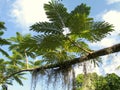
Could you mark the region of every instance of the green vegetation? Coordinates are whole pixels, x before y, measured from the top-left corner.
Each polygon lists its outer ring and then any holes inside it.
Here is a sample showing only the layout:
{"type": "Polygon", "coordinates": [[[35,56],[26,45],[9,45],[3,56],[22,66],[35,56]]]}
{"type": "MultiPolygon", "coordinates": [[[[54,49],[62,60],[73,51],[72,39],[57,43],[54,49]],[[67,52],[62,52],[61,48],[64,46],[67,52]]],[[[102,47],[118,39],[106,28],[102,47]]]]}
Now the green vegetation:
{"type": "MultiPolygon", "coordinates": [[[[64,88],[73,89],[74,89],[75,81],[74,83],[75,77],[74,66],[76,66],[80,64],[82,64],[84,68],[84,74],[87,75],[86,66],[86,61],[87,59],[89,63],[96,65],[101,62],[101,60],[99,56],[106,55],[112,53],[119,52],[120,50],[120,44],[115,45],[111,47],[103,49],[96,51],[93,50],[89,47],[88,42],[92,43],[95,42],[99,41],[104,38],[111,32],[113,31],[113,26],[110,24],[104,21],[94,21],[94,18],[93,18],[89,16],[90,12],[90,7],[83,3],[77,6],[73,11],[69,12],[67,12],[67,8],[64,7],[64,5],[56,1],[52,1],[47,4],[43,5],[46,12],[46,14],[49,20],[49,22],[38,22],[31,26],[30,29],[31,30],[39,34],[35,35],[37,36],[33,36],[29,34],[23,35],[18,32],[16,32],[16,36],[5,39],[2,38],[3,32],[4,34],[5,27],[3,22],[0,22],[0,44],[1,46],[8,45],[9,49],[12,54],[8,55],[0,46],[0,51],[4,56],[5,54],[6,58],[1,58],[0,61],[0,83],[3,87],[4,88],[2,89],[7,88],[7,84],[13,85],[12,84],[13,80],[17,81],[20,85],[23,85],[22,80],[23,79],[25,79],[24,76],[26,72],[30,72],[32,74],[33,84],[36,85],[38,77],[46,75],[48,78],[48,84],[52,82],[52,79],[57,85],[57,81],[61,80],[62,84],[67,87],[64,88]],[[34,59],[37,58],[40,57],[40,59],[36,60],[34,59]],[[73,87],[70,87],[72,83],[73,87]]],[[[95,83],[91,86],[94,88],[100,88],[94,90],[102,90],[103,86],[104,86],[104,90],[106,88],[109,90],[115,90],[110,88],[114,88],[119,87],[118,83],[120,82],[119,77],[114,74],[107,75],[106,77],[98,76],[98,75],[94,73],[92,77],[93,81],[90,83],[95,83]],[[99,82],[95,81],[99,79],[99,82]],[[114,85],[115,81],[117,84],[114,85]]],[[[79,75],[79,77],[77,77],[77,81],[76,84],[78,88],[84,86],[83,83],[83,75],[79,75]]],[[[88,78],[86,77],[86,79],[90,79],[88,78]]],[[[91,75],[90,73],[88,76],[91,75]]]]}
{"type": "Polygon", "coordinates": [[[89,73],[85,79],[83,74],[79,74],[76,78],[76,90],[119,90],[120,88],[120,77],[113,73],[112,74],[108,74],[105,76],[100,76],[95,73],[89,73]]]}

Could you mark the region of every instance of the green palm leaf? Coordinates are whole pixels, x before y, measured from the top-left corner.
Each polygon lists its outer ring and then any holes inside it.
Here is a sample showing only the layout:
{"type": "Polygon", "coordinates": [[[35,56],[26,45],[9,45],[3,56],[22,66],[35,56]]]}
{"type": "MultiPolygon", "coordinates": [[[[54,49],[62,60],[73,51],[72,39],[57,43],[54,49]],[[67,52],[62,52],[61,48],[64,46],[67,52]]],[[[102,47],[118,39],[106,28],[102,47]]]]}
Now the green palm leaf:
{"type": "Polygon", "coordinates": [[[90,7],[83,3],[79,5],[72,11],[71,10],[71,14],[75,15],[76,14],[85,14],[87,17],[90,13],[90,7]]]}
{"type": "Polygon", "coordinates": [[[0,45],[9,45],[11,43],[7,41],[7,40],[0,37],[0,45]]]}
{"type": "Polygon", "coordinates": [[[49,4],[45,4],[44,8],[48,17],[48,20],[49,18],[50,22],[40,22],[35,24],[31,26],[31,30],[36,31],[34,32],[42,33],[41,35],[35,36],[32,38],[34,39],[30,41],[32,42],[26,41],[24,42],[29,42],[29,45],[25,43],[23,43],[23,46],[29,46],[28,50],[41,51],[38,53],[51,50],[55,50],[58,48],[65,49],[69,51],[67,52],[82,52],[83,49],[85,51],[83,52],[90,50],[88,46],[85,42],[81,41],[80,42],[79,44],[77,41],[78,39],[82,39],[94,42],[97,41],[99,41],[112,31],[113,31],[112,27],[113,26],[106,22],[94,22],[93,18],[90,18],[89,15],[90,11],[90,7],[85,4],[82,4],[78,6],[70,13],[68,13],[66,8],[62,5],[64,4],[59,3],[56,1],[51,1],[53,2],[49,2],[49,4]],[[63,34],[63,28],[67,28],[71,31],[70,32],[67,36],[63,34]],[[77,46],[76,44],[77,42],[77,46]],[[34,48],[33,46],[34,44],[34,48]],[[25,44],[27,45],[24,45],[25,44]],[[85,50],[86,49],[88,50],[85,50]]]}
{"type": "Polygon", "coordinates": [[[110,32],[114,31],[113,26],[114,25],[112,25],[107,22],[93,22],[92,26],[91,27],[91,32],[90,33],[93,38],[93,41],[99,41],[107,36],[107,34],[110,34],[110,32]]]}
{"type": "Polygon", "coordinates": [[[53,23],[45,22],[41,22],[37,23],[33,25],[29,28],[31,28],[31,30],[35,31],[39,33],[39,32],[47,34],[61,34],[62,33],[62,29],[61,29],[53,23]]]}
{"type": "MultiPolygon", "coordinates": [[[[29,34],[23,35],[18,32],[16,32],[16,37],[12,37],[8,39],[11,43],[14,43],[9,46],[9,50],[15,50],[20,53],[21,53],[21,55],[25,56],[25,54],[26,52],[28,57],[29,56],[33,58],[35,57],[34,53],[30,52],[29,53],[26,49],[28,48],[24,48],[26,47],[21,43],[25,42],[23,41],[26,40],[30,39],[31,41],[30,37],[31,39],[31,35],[29,34]]],[[[30,40],[29,42],[31,42],[30,40]]]]}
{"type": "Polygon", "coordinates": [[[22,80],[17,76],[14,76],[15,81],[21,85],[23,86],[22,80]]]}
{"type": "Polygon", "coordinates": [[[69,56],[69,54],[74,53],[73,55],[78,54],[80,55],[84,53],[85,54],[90,52],[91,51],[87,43],[85,43],[86,39],[88,41],[96,42],[94,41],[99,41],[112,31],[113,31],[113,26],[110,24],[106,22],[95,22],[93,18],[89,17],[90,11],[90,7],[85,4],[82,4],[78,6],[72,11],[69,14],[63,4],[59,3],[56,1],[52,1],[47,4],[46,3],[44,7],[47,16],[50,21],[48,22],[40,22],[35,24],[30,27],[30,29],[41,34],[32,37],[31,39],[24,40],[21,44],[25,49],[26,47],[28,51],[30,51],[34,52],[43,57],[45,57],[46,60],[50,60],[52,62],[56,61],[54,60],[59,60],[56,56],[58,57],[56,51],[59,50],[61,51],[66,50],[66,53],[68,54],[63,54],[63,56],[69,56]],[[68,28],[69,32],[69,34],[64,35],[63,32],[64,32],[64,28],[68,28]],[[53,57],[52,55],[53,53],[53,57]]]}
{"type": "Polygon", "coordinates": [[[7,52],[0,48],[0,52],[7,57],[10,55],[7,53],[7,52]]]}
{"type": "MultiPolygon", "coordinates": [[[[62,45],[63,39],[64,37],[61,35],[55,35],[49,34],[51,35],[40,35],[33,37],[34,41],[35,39],[37,43],[38,44],[40,49],[43,50],[41,49],[46,50],[53,50],[58,47],[62,45]]],[[[38,48],[37,46],[36,50],[38,48]]]]}
{"type": "MultiPolygon", "coordinates": [[[[1,36],[5,33],[2,31],[6,29],[4,25],[5,23],[4,22],[0,22],[0,46],[5,45],[9,45],[11,43],[9,42],[5,39],[4,40],[1,36]]],[[[6,52],[1,48],[0,47],[0,52],[4,55],[8,57],[9,56],[7,52],[6,52]]]]}
{"type": "Polygon", "coordinates": [[[48,18],[51,22],[55,23],[55,25],[61,28],[65,27],[65,24],[67,20],[67,18],[69,14],[67,13],[67,9],[65,8],[63,4],[59,3],[56,1],[51,1],[53,2],[49,2],[49,4],[45,4],[44,7],[44,8],[46,12],[46,14],[48,18]]]}
{"type": "Polygon", "coordinates": [[[78,14],[78,13],[74,15],[71,15],[69,19],[68,18],[67,27],[69,27],[71,34],[74,34],[79,35],[85,32],[85,30],[89,30],[90,27],[93,21],[93,19],[92,18],[88,18],[85,14],[78,14]]]}
{"type": "Polygon", "coordinates": [[[69,27],[71,33],[69,34],[72,35],[74,34],[80,38],[83,38],[89,41],[95,42],[93,41],[99,41],[103,38],[108,34],[109,34],[109,32],[113,31],[113,27],[112,25],[108,23],[103,21],[104,22],[97,21],[99,22],[96,22],[92,19],[94,18],[89,18],[88,16],[90,11],[90,7],[89,7],[84,4],[82,4],[78,6],[70,13],[70,16],[67,22],[67,27],[69,27]]]}
{"type": "Polygon", "coordinates": [[[6,24],[4,22],[0,22],[0,30],[5,30],[7,28],[3,25],[6,24]]]}

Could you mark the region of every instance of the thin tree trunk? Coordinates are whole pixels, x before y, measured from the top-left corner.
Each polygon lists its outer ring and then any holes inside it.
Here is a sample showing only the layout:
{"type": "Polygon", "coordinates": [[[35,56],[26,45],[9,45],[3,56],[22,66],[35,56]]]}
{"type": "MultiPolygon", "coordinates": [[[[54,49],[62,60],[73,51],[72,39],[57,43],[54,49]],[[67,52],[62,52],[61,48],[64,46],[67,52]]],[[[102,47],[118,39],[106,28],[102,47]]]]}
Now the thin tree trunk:
{"type": "Polygon", "coordinates": [[[29,68],[28,61],[28,57],[26,52],[25,50],[25,54],[26,66],[27,70],[29,68]]]}

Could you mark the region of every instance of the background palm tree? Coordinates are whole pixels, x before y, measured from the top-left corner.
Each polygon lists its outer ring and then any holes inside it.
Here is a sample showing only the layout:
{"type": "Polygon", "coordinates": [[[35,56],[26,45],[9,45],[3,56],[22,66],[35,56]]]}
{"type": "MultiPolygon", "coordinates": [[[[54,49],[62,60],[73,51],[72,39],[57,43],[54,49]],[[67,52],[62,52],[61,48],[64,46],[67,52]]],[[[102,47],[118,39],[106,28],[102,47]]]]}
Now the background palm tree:
{"type": "Polygon", "coordinates": [[[28,59],[29,56],[33,58],[35,58],[35,54],[26,50],[28,49],[21,46],[23,45],[21,45],[25,39],[26,40],[27,40],[31,38],[31,35],[29,34],[23,35],[18,32],[16,32],[16,37],[13,37],[9,38],[9,41],[12,43],[9,48],[11,50],[13,50],[19,53],[20,55],[21,53],[21,57],[22,55],[25,59],[26,63],[26,68],[29,68],[29,65],[28,62],[29,64],[28,59]]]}

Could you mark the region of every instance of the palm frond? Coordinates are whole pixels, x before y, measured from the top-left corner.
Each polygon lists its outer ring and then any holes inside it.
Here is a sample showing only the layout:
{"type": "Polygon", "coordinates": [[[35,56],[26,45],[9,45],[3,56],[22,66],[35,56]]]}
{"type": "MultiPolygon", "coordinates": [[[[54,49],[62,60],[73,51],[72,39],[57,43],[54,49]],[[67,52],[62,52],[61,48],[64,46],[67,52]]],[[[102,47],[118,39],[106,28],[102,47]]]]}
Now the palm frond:
{"type": "Polygon", "coordinates": [[[52,35],[54,34],[45,35],[41,34],[42,35],[33,36],[32,38],[25,40],[20,44],[20,48],[25,49],[27,53],[28,52],[33,52],[34,54],[34,52],[39,55],[41,55],[49,51],[54,50],[63,46],[64,38],[64,36],[62,35],[54,35],[56,34],[52,35]]]}
{"type": "Polygon", "coordinates": [[[59,63],[64,62],[62,61],[68,60],[73,58],[73,55],[71,55],[67,52],[64,50],[58,51],[60,50],[54,50],[52,51],[52,50],[45,53],[43,54],[45,55],[42,55],[43,60],[48,64],[59,63]]]}
{"type": "Polygon", "coordinates": [[[17,50],[19,47],[19,45],[17,44],[13,44],[9,46],[9,50],[17,50]]]}
{"type": "Polygon", "coordinates": [[[99,41],[105,37],[111,32],[113,31],[113,25],[112,25],[108,23],[103,21],[104,22],[95,22],[90,18],[85,17],[87,16],[81,15],[83,16],[79,15],[75,15],[77,16],[72,16],[71,20],[70,18],[68,22],[70,24],[68,24],[70,28],[71,34],[68,35],[70,35],[74,34],[80,38],[83,38],[89,41],[96,42],[94,41],[99,41]],[[75,25],[73,24],[76,23],[75,25]]]}
{"type": "Polygon", "coordinates": [[[15,81],[20,85],[24,86],[23,85],[23,83],[22,80],[18,77],[20,76],[14,76],[15,81]]]}
{"type": "Polygon", "coordinates": [[[0,45],[9,45],[11,43],[7,41],[7,40],[0,37],[0,45]]]}
{"type": "Polygon", "coordinates": [[[44,7],[44,8],[46,12],[46,14],[48,18],[51,22],[56,23],[54,24],[61,28],[62,26],[62,28],[65,27],[65,24],[67,20],[67,18],[69,14],[68,15],[67,10],[64,6],[64,5],[56,1],[51,1],[53,2],[49,2],[49,4],[45,4],[44,7]]]}
{"type": "Polygon", "coordinates": [[[67,27],[69,27],[71,34],[81,35],[83,33],[90,29],[90,27],[93,21],[93,18],[86,17],[88,16],[84,14],[80,14],[78,13],[73,15],[71,14],[67,22],[67,27]]]}
{"type": "Polygon", "coordinates": [[[20,43],[19,44],[19,49],[21,50],[22,48],[22,52],[24,50],[29,52],[36,51],[36,48],[40,47],[39,46],[36,40],[35,40],[31,38],[27,39],[25,39],[20,43]]]}
{"type": "MultiPolygon", "coordinates": [[[[38,43],[35,43],[39,45],[39,49],[40,47],[42,51],[42,49],[45,50],[52,50],[62,45],[63,39],[64,37],[61,35],[37,35],[39,36],[34,36],[33,39],[38,43]]],[[[36,50],[38,48],[37,46],[36,50]]]]}
{"type": "Polygon", "coordinates": [[[89,18],[88,16],[90,11],[90,7],[86,6],[86,4],[82,4],[78,6],[77,6],[70,14],[69,18],[67,22],[67,27],[69,27],[71,33],[68,35],[72,35],[74,34],[80,38],[83,38],[89,41],[96,42],[94,41],[99,41],[106,36],[108,35],[106,34],[110,34],[108,33],[113,31],[113,27],[112,25],[108,23],[103,21],[104,22],[101,22],[97,21],[99,22],[94,22],[93,18],[89,18]]]}
{"type": "Polygon", "coordinates": [[[61,34],[62,33],[62,29],[61,29],[54,24],[55,23],[44,22],[40,22],[38,23],[37,23],[33,25],[29,28],[31,28],[31,30],[35,31],[39,33],[39,32],[47,34],[61,34]]]}
{"type": "MultiPolygon", "coordinates": [[[[24,46],[23,43],[26,39],[26,42],[29,38],[30,41],[28,41],[31,42],[31,35],[29,34],[22,35],[21,33],[17,32],[16,31],[16,36],[14,37],[9,38],[8,40],[12,43],[9,47],[9,50],[15,50],[25,57],[25,52],[27,55],[28,56],[29,56],[33,58],[35,58],[35,57],[34,53],[27,51],[27,47],[24,46]]],[[[28,43],[28,42],[27,42],[27,43],[28,43]]]]}
{"type": "Polygon", "coordinates": [[[83,3],[79,5],[72,11],[71,10],[71,14],[84,14],[88,16],[90,14],[90,10],[91,8],[85,4],[83,3]]]}
{"type": "Polygon", "coordinates": [[[9,54],[1,48],[0,49],[0,53],[1,53],[7,57],[9,56],[9,54]]]}
{"type": "Polygon", "coordinates": [[[16,31],[16,36],[14,37],[10,37],[8,40],[11,42],[19,43],[23,41],[25,39],[31,38],[31,35],[29,34],[22,35],[21,33],[17,32],[16,31]]]}
{"type": "Polygon", "coordinates": [[[7,28],[3,25],[6,24],[4,22],[0,22],[0,30],[5,30],[7,28]]]}
{"type": "Polygon", "coordinates": [[[107,22],[103,22],[105,21],[101,22],[94,22],[91,28],[91,36],[93,37],[94,41],[99,41],[105,37],[109,34],[110,34],[110,32],[114,31],[113,26],[114,25],[112,25],[107,22]]]}
{"type": "Polygon", "coordinates": [[[89,41],[94,42],[102,40],[104,38],[109,34],[111,33],[109,32],[112,32],[114,30],[112,25],[108,23],[103,21],[104,22],[93,22],[89,28],[89,30],[87,30],[83,31],[81,35],[79,36],[82,38],[84,38],[89,41]]]}

